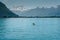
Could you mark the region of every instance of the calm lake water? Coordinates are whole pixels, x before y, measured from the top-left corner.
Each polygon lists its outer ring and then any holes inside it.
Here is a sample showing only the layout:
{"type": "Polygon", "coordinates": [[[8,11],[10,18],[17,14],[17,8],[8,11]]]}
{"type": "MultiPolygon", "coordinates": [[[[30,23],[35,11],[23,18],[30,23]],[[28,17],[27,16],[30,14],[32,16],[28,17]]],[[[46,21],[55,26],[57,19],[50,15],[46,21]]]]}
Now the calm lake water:
{"type": "Polygon", "coordinates": [[[3,40],[60,40],[60,18],[0,18],[0,39],[3,40]],[[35,23],[35,25],[32,24],[35,23]]]}

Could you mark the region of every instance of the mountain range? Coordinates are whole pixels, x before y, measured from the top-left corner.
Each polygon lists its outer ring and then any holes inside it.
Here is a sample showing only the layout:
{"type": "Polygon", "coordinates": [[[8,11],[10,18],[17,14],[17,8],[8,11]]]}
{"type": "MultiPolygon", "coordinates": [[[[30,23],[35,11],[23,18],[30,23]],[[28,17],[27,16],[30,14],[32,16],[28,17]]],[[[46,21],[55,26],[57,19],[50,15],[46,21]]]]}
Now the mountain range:
{"type": "Polygon", "coordinates": [[[52,7],[50,8],[46,8],[42,7],[42,8],[37,7],[33,9],[29,9],[31,10],[20,12],[22,11],[12,11],[14,12],[21,16],[60,16],[60,5],[58,5],[57,8],[52,7]]]}
{"type": "Polygon", "coordinates": [[[23,17],[28,16],[32,16],[30,17],[35,16],[40,16],[38,17],[45,16],[60,16],[60,5],[57,5],[57,8],[52,7],[50,8],[46,8],[42,7],[42,8],[37,7],[32,9],[30,9],[26,11],[20,12],[22,11],[12,11],[7,8],[6,5],[1,2],[0,3],[0,17],[18,17],[25,16],[23,17]]]}

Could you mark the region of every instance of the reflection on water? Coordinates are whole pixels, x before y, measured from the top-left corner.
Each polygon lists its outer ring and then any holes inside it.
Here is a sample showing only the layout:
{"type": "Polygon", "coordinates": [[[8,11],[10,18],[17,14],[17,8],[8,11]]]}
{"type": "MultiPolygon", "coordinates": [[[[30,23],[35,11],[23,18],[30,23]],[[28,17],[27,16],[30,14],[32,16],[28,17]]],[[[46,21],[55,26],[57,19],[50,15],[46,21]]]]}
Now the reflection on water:
{"type": "Polygon", "coordinates": [[[8,39],[12,40],[10,39],[19,40],[17,39],[22,40],[60,40],[60,18],[9,18],[5,19],[0,19],[0,39],[10,40],[8,39]],[[33,27],[33,25],[34,25],[34,26],[33,27]]]}

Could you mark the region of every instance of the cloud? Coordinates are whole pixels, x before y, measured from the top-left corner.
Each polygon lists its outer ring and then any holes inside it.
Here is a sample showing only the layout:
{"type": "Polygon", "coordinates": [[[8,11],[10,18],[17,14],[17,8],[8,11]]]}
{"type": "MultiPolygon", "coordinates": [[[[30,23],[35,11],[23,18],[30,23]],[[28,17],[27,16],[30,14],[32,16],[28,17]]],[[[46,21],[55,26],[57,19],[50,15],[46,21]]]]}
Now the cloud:
{"type": "Polygon", "coordinates": [[[24,11],[29,9],[22,7],[24,6],[12,6],[14,7],[10,8],[10,10],[15,11],[24,11]]]}

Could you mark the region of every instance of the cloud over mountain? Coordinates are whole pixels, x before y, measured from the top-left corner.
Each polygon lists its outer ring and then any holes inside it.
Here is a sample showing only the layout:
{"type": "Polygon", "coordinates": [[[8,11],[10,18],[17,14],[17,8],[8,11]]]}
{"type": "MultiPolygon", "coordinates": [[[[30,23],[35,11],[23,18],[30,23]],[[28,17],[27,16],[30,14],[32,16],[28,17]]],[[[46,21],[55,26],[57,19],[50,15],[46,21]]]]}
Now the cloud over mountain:
{"type": "Polygon", "coordinates": [[[57,8],[51,7],[52,8],[47,8],[41,7],[43,8],[36,7],[36,8],[25,11],[24,11],[20,13],[19,12],[20,16],[60,16],[60,5],[57,5],[57,8]]]}

